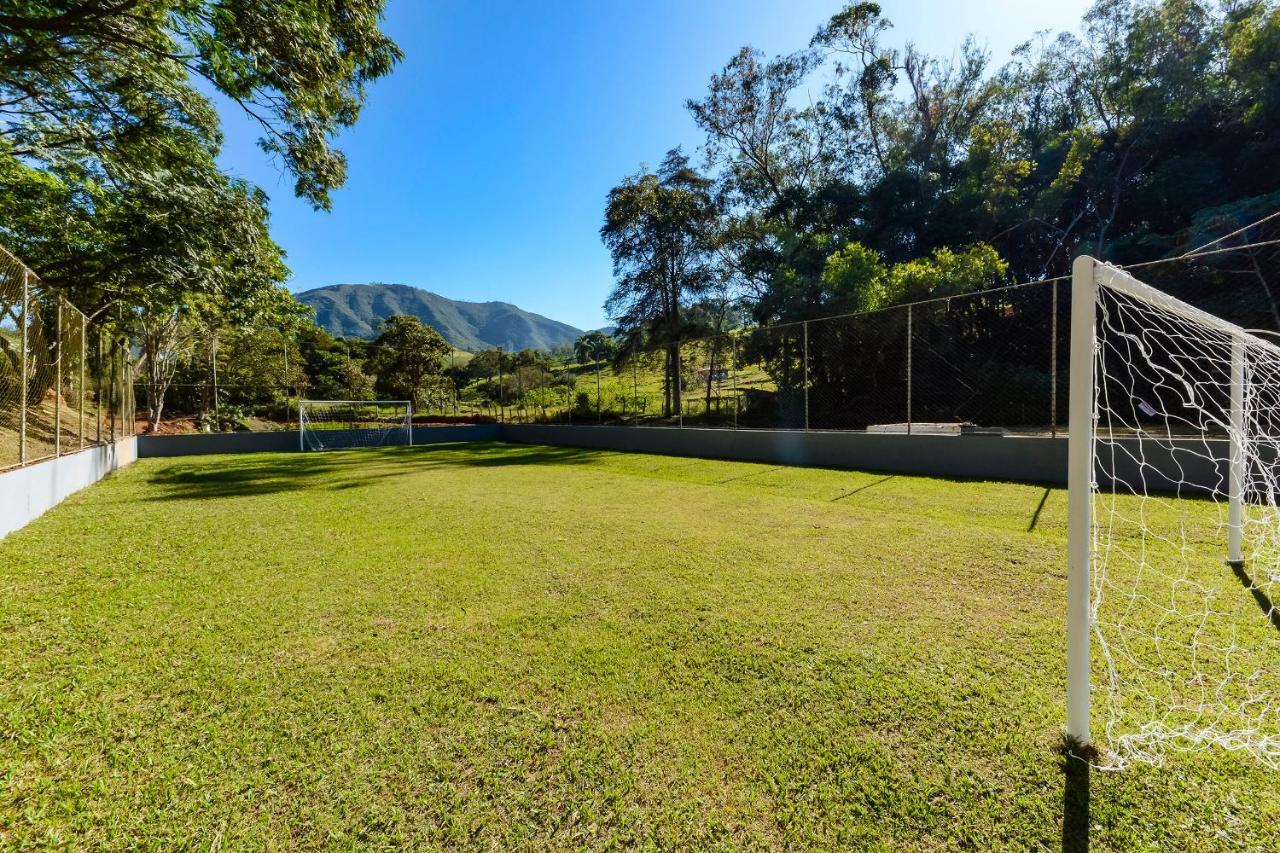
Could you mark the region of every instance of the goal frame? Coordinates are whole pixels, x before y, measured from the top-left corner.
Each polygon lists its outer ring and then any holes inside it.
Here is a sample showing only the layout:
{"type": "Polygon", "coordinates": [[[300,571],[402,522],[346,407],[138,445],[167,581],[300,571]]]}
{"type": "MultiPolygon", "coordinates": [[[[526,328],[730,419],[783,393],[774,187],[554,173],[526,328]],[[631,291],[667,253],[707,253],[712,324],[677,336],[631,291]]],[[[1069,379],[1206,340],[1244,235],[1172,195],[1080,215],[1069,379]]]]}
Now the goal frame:
{"type": "Polygon", "coordinates": [[[1091,610],[1091,587],[1094,558],[1093,525],[1094,448],[1097,418],[1095,391],[1096,380],[1098,288],[1108,288],[1173,315],[1204,326],[1231,338],[1230,390],[1227,469],[1228,507],[1226,562],[1236,568],[1244,565],[1242,548],[1244,471],[1244,410],[1245,346],[1253,345],[1275,350],[1276,346],[1238,326],[1187,304],[1136,279],[1124,271],[1083,254],[1075,259],[1072,268],[1068,448],[1067,699],[1066,735],[1081,747],[1091,744],[1090,713],[1091,634],[1094,628],[1091,610]]]}
{"type": "Polygon", "coordinates": [[[385,405],[405,405],[406,411],[408,446],[414,446],[413,433],[413,405],[412,400],[341,400],[299,399],[299,426],[298,430],[299,444],[299,452],[306,452],[304,411],[307,404],[330,405],[370,405],[374,406],[385,405]]]}

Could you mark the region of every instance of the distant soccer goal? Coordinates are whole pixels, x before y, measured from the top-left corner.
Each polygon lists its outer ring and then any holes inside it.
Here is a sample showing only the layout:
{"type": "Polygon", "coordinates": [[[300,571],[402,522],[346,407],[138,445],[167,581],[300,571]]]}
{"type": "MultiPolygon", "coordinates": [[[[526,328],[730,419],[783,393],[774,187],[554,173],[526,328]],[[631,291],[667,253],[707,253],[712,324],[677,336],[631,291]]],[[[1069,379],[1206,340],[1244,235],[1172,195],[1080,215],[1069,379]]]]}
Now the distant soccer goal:
{"type": "Polygon", "coordinates": [[[299,450],[316,450],[341,449],[389,445],[413,445],[412,405],[410,401],[357,401],[301,400],[299,406],[299,450]]]}
{"type": "Polygon", "coordinates": [[[1073,268],[1069,457],[1068,736],[1098,746],[1104,765],[1117,767],[1134,760],[1159,763],[1171,752],[1213,747],[1246,752],[1273,768],[1280,768],[1280,614],[1275,607],[1280,578],[1280,348],[1270,340],[1197,309],[1143,283],[1121,270],[1082,256],[1073,268]],[[1100,734],[1091,729],[1091,717],[1104,726],[1100,734]],[[1091,673],[1100,684],[1091,693],[1091,673]]]}

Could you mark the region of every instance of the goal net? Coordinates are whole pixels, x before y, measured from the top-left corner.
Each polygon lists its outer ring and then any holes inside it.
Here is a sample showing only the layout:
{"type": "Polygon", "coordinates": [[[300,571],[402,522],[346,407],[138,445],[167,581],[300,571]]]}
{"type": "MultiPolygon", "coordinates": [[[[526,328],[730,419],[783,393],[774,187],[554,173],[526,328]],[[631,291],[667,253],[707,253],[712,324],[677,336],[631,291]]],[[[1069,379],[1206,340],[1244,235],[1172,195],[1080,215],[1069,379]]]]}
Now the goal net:
{"type": "Polygon", "coordinates": [[[1274,602],[1280,587],[1280,348],[1269,340],[1185,304],[1113,268],[1082,257],[1073,274],[1068,637],[1068,735],[1090,742],[1090,717],[1102,724],[1102,737],[1093,739],[1103,766],[1120,767],[1133,760],[1160,764],[1169,753],[1213,746],[1249,753],[1273,768],[1280,768],[1280,615],[1274,602]]]}
{"type": "Polygon", "coordinates": [[[354,448],[387,445],[412,444],[412,407],[410,401],[331,401],[301,400],[299,406],[299,441],[301,450],[318,450],[354,448]]]}

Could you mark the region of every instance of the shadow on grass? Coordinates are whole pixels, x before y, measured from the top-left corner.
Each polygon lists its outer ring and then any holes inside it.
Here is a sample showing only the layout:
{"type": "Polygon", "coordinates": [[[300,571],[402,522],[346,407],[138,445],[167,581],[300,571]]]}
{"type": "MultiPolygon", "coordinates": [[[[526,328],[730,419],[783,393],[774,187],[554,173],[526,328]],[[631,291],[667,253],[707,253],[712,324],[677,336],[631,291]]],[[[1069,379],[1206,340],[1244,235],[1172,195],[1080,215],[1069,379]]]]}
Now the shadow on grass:
{"type": "Polygon", "coordinates": [[[1091,763],[1094,753],[1089,747],[1082,748],[1077,744],[1067,741],[1060,748],[1061,766],[1064,775],[1063,812],[1061,847],[1063,853],[1084,853],[1089,850],[1090,802],[1090,785],[1091,763]]]}
{"type": "Polygon", "coordinates": [[[1046,487],[1033,514],[1026,532],[1032,532],[1035,528],[1042,512],[1051,493],[1052,488],[1046,487]]]}
{"type": "Polygon", "coordinates": [[[783,469],[784,466],[775,466],[766,469],[754,471],[730,477],[717,481],[716,484],[720,485],[769,473],[783,469]]]}
{"type": "Polygon", "coordinates": [[[836,502],[842,500],[865,490],[884,483],[895,478],[898,475],[889,475],[882,478],[860,486],[836,497],[831,499],[831,502],[836,502]]]}
{"type": "Polygon", "coordinates": [[[1235,575],[1242,585],[1250,592],[1258,606],[1274,628],[1280,631],[1280,613],[1276,610],[1273,602],[1267,593],[1257,585],[1241,563],[1229,563],[1235,575]]]}
{"type": "Polygon", "coordinates": [[[494,468],[510,466],[587,464],[611,453],[564,447],[528,446],[493,443],[461,443],[409,448],[404,446],[283,455],[277,454],[222,460],[216,466],[207,461],[176,465],[151,476],[150,483],[159,488],[149,501],[176,501],[258,495],[318,488],[345,490],[426,471],[468,468],[494,468]],[[327,477],[340,482],[324,482],[327,477]]]}

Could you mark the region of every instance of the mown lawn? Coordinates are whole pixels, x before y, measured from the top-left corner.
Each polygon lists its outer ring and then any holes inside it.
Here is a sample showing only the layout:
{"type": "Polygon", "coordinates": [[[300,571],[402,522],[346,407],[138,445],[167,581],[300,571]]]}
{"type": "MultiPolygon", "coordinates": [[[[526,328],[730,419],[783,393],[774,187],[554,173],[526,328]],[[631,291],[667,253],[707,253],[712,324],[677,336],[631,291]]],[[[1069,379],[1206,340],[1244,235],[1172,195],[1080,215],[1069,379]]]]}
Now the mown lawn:
{"type": "Polygon", "coordinates": [[[1065,494],[1045,488],[496,444],[143,461],[79,495],[0,544],[0,845],[172,848],[612,848],[1082,849],[1086,834],[1092,849],[1274,849],[1280,840],[1280,776],[1235,753],[1173,754],[1162,769],[1138,764],[1120,773],[1064,774],[1059,749],[1063,713],[1065,494]]]}

